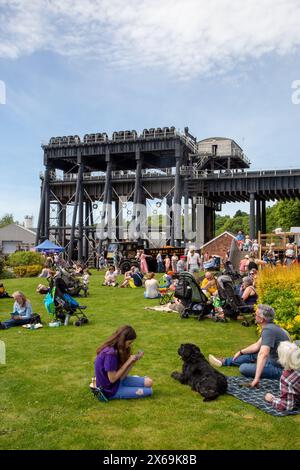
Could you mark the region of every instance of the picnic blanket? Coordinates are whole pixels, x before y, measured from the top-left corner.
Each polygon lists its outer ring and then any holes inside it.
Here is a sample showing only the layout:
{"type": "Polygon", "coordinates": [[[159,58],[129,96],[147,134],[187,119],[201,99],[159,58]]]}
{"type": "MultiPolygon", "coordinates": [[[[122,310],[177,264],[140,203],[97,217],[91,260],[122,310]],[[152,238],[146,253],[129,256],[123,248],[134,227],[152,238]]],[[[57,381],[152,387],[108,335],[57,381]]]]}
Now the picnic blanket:
{"type": "Polygon", "coordinates": [[[276,396],[279,396],[279,381],[275,380],[265,379],[260,379],[260,386],[258,389],[254,388],[249,388],[241,385],[248,382],[251,383],[251,379],[239,376],[227,376],[228,384],[228,388],[227,393],[235,397],[260,409],[261,410],[274,416],[283,416],[300,414],[300,408],[294,411],[279,411],[273,408],[270,403],[266,402],[264,399],[264,397],[267,392],[271,393],[276,396]]]}

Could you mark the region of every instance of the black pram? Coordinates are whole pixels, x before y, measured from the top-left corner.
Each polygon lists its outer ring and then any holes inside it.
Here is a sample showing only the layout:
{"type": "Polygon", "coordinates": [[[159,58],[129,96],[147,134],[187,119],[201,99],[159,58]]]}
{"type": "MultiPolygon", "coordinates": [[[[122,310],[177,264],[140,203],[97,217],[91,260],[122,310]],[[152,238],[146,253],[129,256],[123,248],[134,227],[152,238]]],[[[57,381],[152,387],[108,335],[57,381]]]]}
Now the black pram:
{"type": "Polygon", "coordinates": [[[67,291],[65,291],[73,297],[76,296],[80,296],[81,289],[86,297],[86,290],[84,286],[78,277],[75,276],[75,274],[61,267],[58,268],[59,273],[55,274],[55,278],[60,277],[65,283],[65,284],[67,291]]]}
{"type": "Polygon", "coordinates": [[[185,308],[180,315],[182,319],[183,318],[187,318],[191,315],[195,315],[199,321],[200,320],[213,311],[213,306],[208,299],[201,289],[193,275],[187,272],[181,272],[178,276],[178,280],[175,291],[174,296],[181,301],[185,308]]]}
{"type": "Polygon", "coordinates": [[[77,319],[74,324],[78,326],[88,323],[88,319],[83,311],[87,307],[79,305],[77,301],[71,297],[67,291],[67,287],[63,279],[58,277],[59,278],[51,279],[49,289],[45,286],[37,290],[43,294],[47,294],[44,301],[46,309],[49,314],[53,315],[55,321],[60,321],[66,326],[69,322],[70,316],[75,316],[77,319]]]}
{"type": "MultiPolygon", "coordinates": [[[[239,283],[235,283],[234,279],[239,281],[238,276],[234,272],[226,271],[221,275],[217,278],[218,296],[222,303],[222,307],[224,314],[224,318],[230,318],[236,320],[239,315],[251,314],[254,310],[254,306],[245,304],[245,303],[237,292],[237,290],[239,287],[239,283]]],[[[250,324],[246,318],[243,323],[244,326],[248,326],[250,324]]]]}

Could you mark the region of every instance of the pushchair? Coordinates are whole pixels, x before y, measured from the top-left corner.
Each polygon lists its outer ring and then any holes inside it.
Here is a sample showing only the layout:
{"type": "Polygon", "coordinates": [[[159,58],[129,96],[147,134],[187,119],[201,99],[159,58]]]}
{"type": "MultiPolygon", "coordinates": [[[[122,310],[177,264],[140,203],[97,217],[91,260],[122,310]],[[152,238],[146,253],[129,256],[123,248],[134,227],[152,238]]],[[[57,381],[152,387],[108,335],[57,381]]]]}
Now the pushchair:
{"type": "Polygon", "coordinates": [[[46,294],[44,301],[45,307],[48,313],[53,316],[53,321],[62,323],[66,326],[68,325],[69,321],[72,316],[76,317],[75,326],[80,326],[89,322],[83,310],[85,310],[87,306],[82,306],[73,298],[69,295],[64,281],[60,278],[56,278],[50,287],[44,286],[38,286],[38,292],[42,294],[46,294]]]}
{"type": "Polygon", "coordinates": [[[208,299],[199,286],[192,274],[185,272],[181,272],[178,276],[178,280],[175,291],[174,296],[181,301],[185,308],[180,315],[182,319],[183,318],[187,318],[192,315],[196,316],[198,320],[202,319],[213,311],[213,306],[208,299]]]}
{"type": "Polygon", "coordinates": [[[254,322],[253,318],[254,306],[245,304],[237,292],[237,287],[234,283],[233,277],[229,274],[223,274],[217,278],[218,295],[220,300],[220,304],[224,313],[224,319],[226,322],[227,318],[230,318],[237,321],[238,316],[241,315],[245,316],[245,319],[242,323],[243,326],[249,326],[253,322],[254,322]],[[251,315],[252,319],[248,320],[246,316],[247,314],[251,315]]]}
{"type": "Polygon", "coordinates": [[[60,277],[65,283],[67,290],[67,292],[71,297],[80,296],[81,289],[85,295],[83,296],[87,296],[87,292],[85,287],[82,283],[80,279],[78,278],[72,273],[63,268],[59,267],[58,269],[59,273],[54,277],[60,277]]]}

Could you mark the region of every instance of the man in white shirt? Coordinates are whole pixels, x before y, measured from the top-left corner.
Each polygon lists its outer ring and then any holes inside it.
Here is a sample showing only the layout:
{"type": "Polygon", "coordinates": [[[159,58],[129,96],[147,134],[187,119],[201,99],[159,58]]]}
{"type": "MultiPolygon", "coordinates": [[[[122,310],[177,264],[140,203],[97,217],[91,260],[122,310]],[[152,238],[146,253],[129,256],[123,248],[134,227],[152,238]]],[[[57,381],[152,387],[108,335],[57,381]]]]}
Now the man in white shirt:
{"type": "Polygon", "coordinates": [[[199,278],[199,272],[201,261],[199,253],[196,253],[194,248],[191,248],[187,256],[187,268],[190,273],[197,279],[199,278]]]}

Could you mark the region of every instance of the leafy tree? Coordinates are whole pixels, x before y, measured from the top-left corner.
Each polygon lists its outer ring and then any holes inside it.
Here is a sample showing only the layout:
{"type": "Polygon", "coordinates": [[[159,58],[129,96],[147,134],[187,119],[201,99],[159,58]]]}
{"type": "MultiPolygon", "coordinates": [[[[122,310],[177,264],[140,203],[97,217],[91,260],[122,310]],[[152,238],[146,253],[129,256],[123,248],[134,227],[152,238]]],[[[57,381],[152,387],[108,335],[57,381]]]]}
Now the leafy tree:
{"type": "Polygon", "coordinates": [[[229,215],[222,216],[218,214],[216,214],[215,221],[215,225],[216,235],[220,235],[224,230],[223,228],[226,223],[231,219],[229,215]]]}
{"type": "Polygon", "coordinates": [[[249,232],[249,215],[238,210],[234,217],[227,216],[222,216],[216,215],[216,236],[224,232],[224,231],[228,231],[236,235],[238,231],[241,230],[246,234],[250,233],[249,232]]]}
{"type": "MultiPolygon", "coordinates": [[[[283,231],[289,231],[292,226],[300,226],[300,199],[296,199],[294,200],[283,200],[266,209],[266,229],[267,233],[271,233],[276,228],[281,227],[283,231]]],[[[249,234],[249,215],[245,212],[238,210],[233,217],[226,215],[224,216],[216,215],[216,235],[218,235],[225,231],[231,232],[235,234],[240,230],[243,230],[245,234],[249,234]]]]}
{"type": "Polygon", "coordinates": [[[250,215],[248,214],[247,213],[240,210],[239,210],[235,213],[234,218],[248,216],[250,215]]]}
{"type": "Polygon", "coordinates": [[[300,202],[299,198],[294,200],[283,200],[276,203],[268,212],[268,223],[267,227],[272,230],[280,226],[284,231],[289,231],[292,226],[300,226],[300,202]]]}
{"type": "Polygon", "coordinates": [[[1,218],[0,219],[0,228],[4,227],[13,223],[15,223],[14,218],[12,214],[7,213],[1,218]]]}

